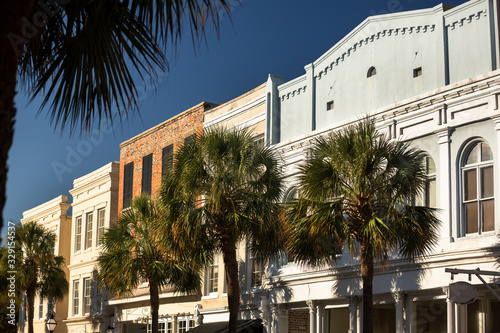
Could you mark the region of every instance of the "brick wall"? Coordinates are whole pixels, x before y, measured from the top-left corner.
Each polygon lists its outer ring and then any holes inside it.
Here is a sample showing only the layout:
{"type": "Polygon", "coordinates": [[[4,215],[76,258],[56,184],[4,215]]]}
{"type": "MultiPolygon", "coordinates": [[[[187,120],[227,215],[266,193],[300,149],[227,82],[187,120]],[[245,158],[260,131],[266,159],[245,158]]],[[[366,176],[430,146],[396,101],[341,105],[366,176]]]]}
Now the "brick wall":
{"type": "Polygon", "coordinates": [[[289,310],[288,313],[288,332],[291,333],[306,333],[308,332],[309,320],[309,314],[307,310],[289,310]]]}
{"type": "Polygon", "coordinates": [[[120,171],[118,209],[119,215],[123,207],[123,194],[124,166],[130,162],[134,162],[133,175],[133,198],[140,196],[142,189],[142,161],[143,157],[153,153],[152,169],[151,196],[155,197],[160,187],[162,171],[162,156],[163,148],[173,143],[174,151],[184,143],[184,139],[202,129],[204,118],[204,111],[217,105],[212,103],[203,102],[195,106],[168,120],[124,142],[120,146],[120,171]]]}

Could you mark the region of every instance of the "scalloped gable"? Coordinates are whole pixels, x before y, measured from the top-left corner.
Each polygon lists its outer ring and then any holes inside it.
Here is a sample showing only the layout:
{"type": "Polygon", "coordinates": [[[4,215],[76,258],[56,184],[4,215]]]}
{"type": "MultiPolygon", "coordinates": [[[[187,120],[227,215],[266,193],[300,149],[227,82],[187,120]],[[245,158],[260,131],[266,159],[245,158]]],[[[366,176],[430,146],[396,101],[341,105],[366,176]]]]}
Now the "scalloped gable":
{"type": "Polygon", "coordinates": [[[318,129],[327,128],[345,119],[358,116],[397,102],[468,78],[487,73],[499,67],[498,36],[498,19],[494,4],[488,0],[472,0],[455,7],[442,4],[426,9],[373,16],[367,18],[320,57],[304,67],[304,74],[278,86],[278,97],[280,101],[280,110],[274,114],[275,119],[280,119],[279,125],[274,124],[273,131],[279,131],[282,142],[318,129]],[[376,75],[366,75],[371,67],[376,75]]]}
{"type": "Polygon", "coordinates": [[[369,43],[373,43],[383,38],[400,35],[425,33],[434,31],[436,27],[434,15],[438,12],[443,12],[451,8],[448,5],[440,4],[432,8],[398,13],[377,15],[368,17],[349,33],[315,61],[313,63],[317,73],[320,78],[335,66],[346,60],[350,55],[369,43]]]}

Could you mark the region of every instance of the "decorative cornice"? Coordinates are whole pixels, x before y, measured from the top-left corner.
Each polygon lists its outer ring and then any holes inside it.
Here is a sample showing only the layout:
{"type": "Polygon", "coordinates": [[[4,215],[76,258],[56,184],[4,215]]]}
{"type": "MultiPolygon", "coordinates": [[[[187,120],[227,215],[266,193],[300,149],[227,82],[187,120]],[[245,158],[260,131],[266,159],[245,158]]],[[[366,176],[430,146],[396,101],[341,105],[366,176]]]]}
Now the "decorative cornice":
{"type": "Polygon", "coordinates": [[[336,66],[337,66],[358,49],[367,44],[378,40],[382,38],[387,37],[401,35],[407,35],[420,33],[433,32],[435,31],[435,24],[425,24],[427,25],[422,25],[407,27],[403,27],[387,29],[382,30],[360,40],[359,40],[353,44],[345,51],[332,62],[321,70],[316,69],[318,73],[314,76],[319,80],[336,66]]]}
{"type": "Polygon", "coordinates": [[[306,85],[305,85],[298,88],[286,93],[281,96],[280,96],[282,101],[286,100],[284,99],[289,99],[291,96],[292,98],[295,97],[297,95],[299,95],[306,92],[306,85]]]}
{"type": "Polygon", "coordinates": [[[479,11],[474,14],[469,15],[458,20],[456,20],[451,23],[445,25],[446,28],[451,28],[449,29],[453,30],[458,27],[462,27],[465,23],[470,23],[474,20],[478,20],[482,17],[487,17],[487,11],[488,10],[484,9],[479,11]]]}

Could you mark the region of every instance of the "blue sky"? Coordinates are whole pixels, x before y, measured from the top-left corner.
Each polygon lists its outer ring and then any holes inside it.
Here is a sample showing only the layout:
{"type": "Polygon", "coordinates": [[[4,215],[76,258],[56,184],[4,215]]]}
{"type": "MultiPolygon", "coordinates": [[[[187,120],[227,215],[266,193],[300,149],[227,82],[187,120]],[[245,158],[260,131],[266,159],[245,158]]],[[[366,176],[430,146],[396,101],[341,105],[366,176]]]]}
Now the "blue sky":
{"type": "MultiPolygon", "coordinates": [[[[74,180],[112,161],[119,161],[119,144],[136,135],[203,101],[219,103],[230,100],[265,82],[269,74],[280,75],[286,82],[304,73],[304,66],[312,62],[334,45],[368,16],[433,7],[440,2],[431,0],[398,0],[352,1],[314,0],[310,1],[288,0],[241,0],[232,2],[232,20],[224,17],[221,25],[220,38],[213,32],[208,32],[207,41],[194,51],[190,38],[183,40],[176,57],[170,53],[170,72],[160,77],[160,83],[155,92],[147,84],[141,97],[140,116],[136,115],[115,124],[112,129],[104,128],[95,131],[91,137],[72,135],[51,127],[44,111],[37,117],[40,101],[35,99],[31,104],[21,88],[16,99],[18,114],[16,120],[14,142],[9,155],[9,169],[7,187],[7,202],[3,214],[5,226],[8,221],[18,222],[22,217],[22,212],[63,194],[68,196],[74,180]]],[[[446,3],[456,6],[466,1],[453,0],[446,3]]]]}

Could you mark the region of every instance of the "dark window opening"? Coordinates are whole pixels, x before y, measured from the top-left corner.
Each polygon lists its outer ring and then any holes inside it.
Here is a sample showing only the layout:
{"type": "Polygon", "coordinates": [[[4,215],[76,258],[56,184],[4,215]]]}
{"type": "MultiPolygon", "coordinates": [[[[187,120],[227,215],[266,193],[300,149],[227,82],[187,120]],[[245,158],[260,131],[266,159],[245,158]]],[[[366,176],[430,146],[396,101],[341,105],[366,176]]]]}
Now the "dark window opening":
{"type": "Polygon", "coordinates": [[[415,68],[413,71],[413,75],[414,79],[416,77],[422,76],[422,69],[420,66],[419,68],[415,68]]]}
{"type": "Polygon", "coordinates": [[[166,174],[172,169],[173,165],[173,144],[163,148],[162,155],[162,178],[166,174]]]}
{"type": "Polygon", "coordinates": [[[189,136],[184,139],[184,145],[186,145],[195,140],[196,138],[196,134],[193,134],[189,136]]]}
{"type": "Polygon", "coordinates": [[[327,102],[326,109],[327,107],[327,111],[332,110],[334,107],[334,101],[331,101],[327,102]]]}
{"type": "Polygon", "coordinates": [[[377,74],[376,68],[372,66],[373,67],[370,67],[367,73],[367,78],[371,77],[377,74]]]}
{"type": "Polygon", "coordinates": [[[133,181],[133,162],[129,163],[124,166],[124,171],[123,192],[123,208],[127,208],[130,207],[131,199],[132,199],[133,181]]]}
{"type": "Polygon", "coordinates": [[[142,193],[149,195],[151,195],[152,172],[152,154],[143,157],[142,174],[142,193]]]}

